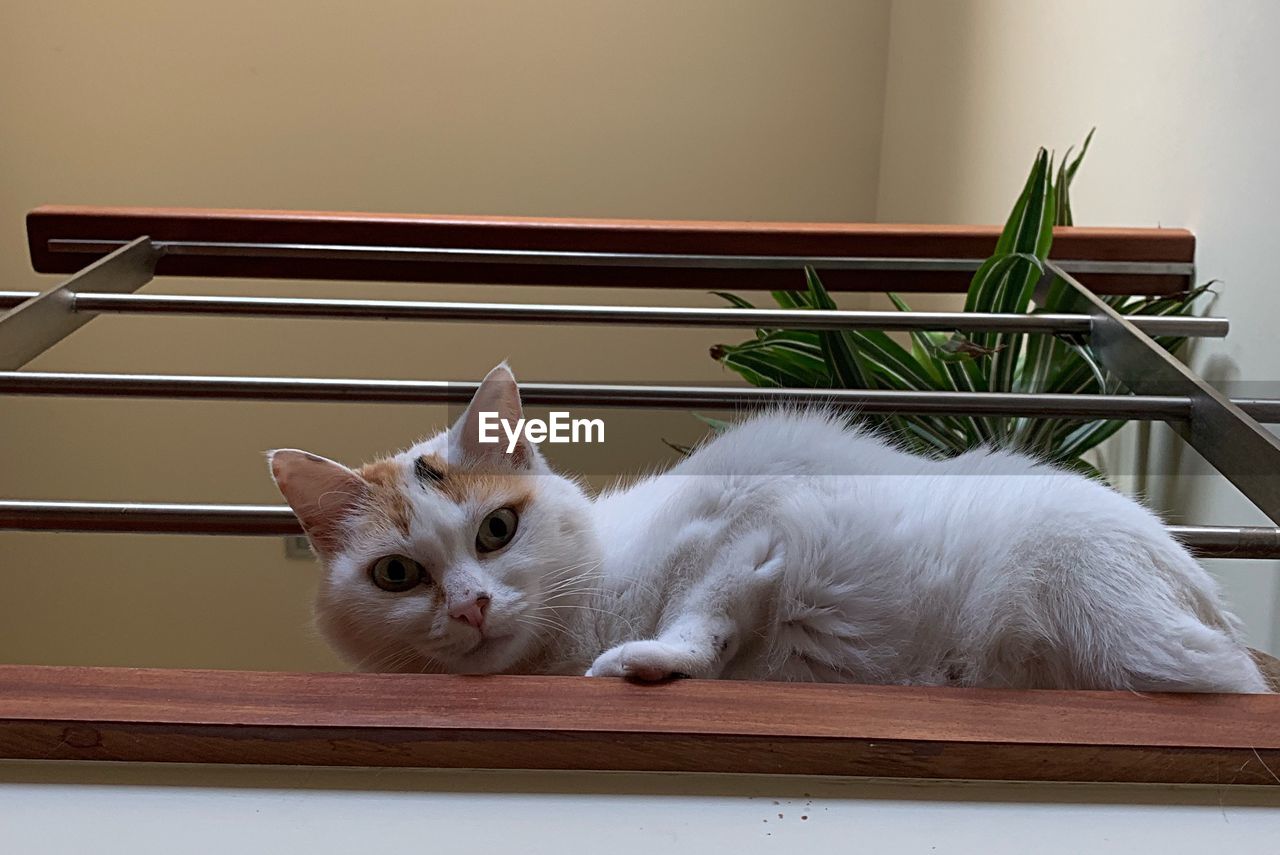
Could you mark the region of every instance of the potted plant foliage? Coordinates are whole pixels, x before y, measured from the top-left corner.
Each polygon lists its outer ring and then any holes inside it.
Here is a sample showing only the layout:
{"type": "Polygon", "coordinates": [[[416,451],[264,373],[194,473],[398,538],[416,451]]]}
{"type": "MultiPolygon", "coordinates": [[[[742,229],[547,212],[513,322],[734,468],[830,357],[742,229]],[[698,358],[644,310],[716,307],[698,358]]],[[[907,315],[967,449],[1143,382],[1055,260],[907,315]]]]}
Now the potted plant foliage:
{"type": "MultiPolygon", "coordinates": [[[[913,332],[907,342],[880,331],[852,330],[826,331],[759,329],[751,341],[713,346],[711,356],[755,386],[770,387],[1036,393],[1114,393],[1121,387],[1093,360],[1087,345],[1063,336],[1028,333],[981,333],[913,332]]],[[[973,275],[964,305],[964,311],[1008,313],[1071,312],[1071,290],[1054,278],[1036,294],[1052,244],[1054,225],[1073,225],[1069,189],[1092,137],[1092,131],[1074,160],[1069,150],[1055,171],[1052,155],[1041,148],[991,257],[973,275]]],[[[933,414],[863,417],[919,453],[948,456],[982,445],[1016,448],[1091,474],[1101,474],[1081,456],[1123,427],[1124,421],[933,414]]],[[[1189,315],[1209,284],[1179,294],[1151,297],[1108,296],[1104,299],[1121,314],[1189,315]]],[[[815,269],[805,269],[805,290],[772,292],[774,303],[786,309],[837,309],[815,269]]],[[[1155,341],[1173,353],[1185,343],[1183,338],[1159,337],[1155,341]]],[[[736,307],[751,308],[753,304],[735,294],[716,292],[736,307]]],[[[897,294],[888,295],[899,310],[910,310],[897,294]]]]}

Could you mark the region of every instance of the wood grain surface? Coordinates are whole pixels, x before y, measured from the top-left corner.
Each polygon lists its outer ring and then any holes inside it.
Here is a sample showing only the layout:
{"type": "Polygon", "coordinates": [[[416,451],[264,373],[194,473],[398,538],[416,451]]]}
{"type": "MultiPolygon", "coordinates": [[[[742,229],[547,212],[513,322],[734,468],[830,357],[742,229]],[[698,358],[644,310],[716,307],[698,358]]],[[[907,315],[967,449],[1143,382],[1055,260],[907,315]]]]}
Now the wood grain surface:
{"type": "MultiPolygon", "coordinates": [[[[323,212],[46,206],[30,211],[26,222],[33,269],[43,273],[72,273],[90,262],[94,255],[49,251],[51,238],[129,240],[147,234],[155,240],[326,244],[594,252],[967,259],[986,258],[993,250],[1000,229],[994,226],[966,226],[494,217],[323,212]]],[[[376,260],[272,259],[173,255],[161,260],[157,275],[300,279],[317,279],[758,290],[804,288],[803,277],[793,270],[731,270],[698,268],[598,267],[552,264],[415,262],[376,260]]],[[[1069,227],[1055,230],[1053,257],[1062,260],[1193,262],[1195,237],[1184,229],[1125,229],[1069,227]]],[[[958,292],[967,289],[970,272],[830,271],[822,275],[829,289],[855,291],[958,292]]],[[[1099,293],[1168,293],[1188,287],[1187,276],[1125,274],[1082,274],[1080,278],[1099,293]]]]}
{"type": "Polygon", "coordinates": [[[585,678],[201,671],[0,665],[0,758],[476,768],[779,773],[961,779],[1280,785],[1280,696],[1147,694],[688,681],[654,685],[585,678]]]}

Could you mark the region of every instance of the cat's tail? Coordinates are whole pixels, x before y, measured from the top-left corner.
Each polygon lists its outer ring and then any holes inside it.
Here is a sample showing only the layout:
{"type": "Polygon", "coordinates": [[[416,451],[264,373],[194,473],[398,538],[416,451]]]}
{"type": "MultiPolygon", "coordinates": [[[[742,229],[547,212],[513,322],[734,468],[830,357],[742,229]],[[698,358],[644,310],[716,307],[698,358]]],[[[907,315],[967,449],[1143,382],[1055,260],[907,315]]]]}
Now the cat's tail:
{"type": "Polygon", "coordinates": [[[1155,565],[1166,577],[1172,588],[1187,600],[1186,604],[1197,618],[1208,626],[1222,631],[1235,641],[1244,645],[1244,631],[1242,621],[1224,607],[1218,583],[1191,554],[1185,546],[1162,530],[1158,538],[1146,545],[1155,565]]]}
{"type": "Polygon", "coordinates": [[[1246,648],[1272,692],[1280,692],[1280,659],[1261,651],[1251,648],[1246,648]]]}
{"type": "Polygon", "coordinates": [[[1176,606],[1165,614],[1165,633],[1144,640],[1148,655],[1145,662],[1152,670],[1136,669],[1155,684],[1144,688],[1203,691],[1252,692],[1276,691],[1280,686],[1280,661],[1246,647],[1242,622],[1224,606],[1216,581],[1182,545],[1162,532],[1159,539],[1149,540],[1146,545],[1157,571],[1163,576],[1167,591],[1174,596],[1176,606]]]}

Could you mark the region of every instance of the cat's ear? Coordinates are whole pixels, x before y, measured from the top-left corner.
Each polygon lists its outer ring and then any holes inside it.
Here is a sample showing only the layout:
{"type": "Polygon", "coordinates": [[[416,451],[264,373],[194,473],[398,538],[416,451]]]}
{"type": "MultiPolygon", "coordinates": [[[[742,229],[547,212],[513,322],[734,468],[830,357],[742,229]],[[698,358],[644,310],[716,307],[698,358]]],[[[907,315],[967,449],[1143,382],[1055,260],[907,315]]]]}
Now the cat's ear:
{"type": "Polygon", "coordinates": [[[523,418],[523,410],[517,381],[504,361],[489,372],[479,386],[466,410],[450,429],[450,446],[459,461],[465,464],[503,464],[519,469],[533,468],[542,461],[535,447],[521,433],[514,447],[508,451],[510,441],[503,423],[515,431],[523,418]]]}
{"type": "Polygon", "coordinates": [[[368,483],[355,472],[334,461],[296,449],[283,449],[269,452],[268,458],[271,473],[278,488],[294,512],[317,551],[326,556],[336,553],[342,545],[347,517],[368,497],[368,483]]]}

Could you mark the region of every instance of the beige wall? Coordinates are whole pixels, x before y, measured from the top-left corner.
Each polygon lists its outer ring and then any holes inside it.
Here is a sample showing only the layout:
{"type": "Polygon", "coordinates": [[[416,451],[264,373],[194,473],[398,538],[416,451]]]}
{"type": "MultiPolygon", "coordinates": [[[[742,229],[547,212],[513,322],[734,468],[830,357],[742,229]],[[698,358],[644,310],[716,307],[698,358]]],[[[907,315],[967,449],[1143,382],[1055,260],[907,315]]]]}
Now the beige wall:
{"type": "MultiPolygon", "coordinates": [[[[889,0],[772,2],[346,2],[0,2],[0,287],[44,287],[26,259],[22,217],[43,203],[251,207],[460,213],[857,221],[875,219],[889,0]]],[[[336,665],[307,627],[314,567],[284,558],[277,540],[26,534],[0,534],[0,661],[306,669],[336,665]]],[[[140,402],[6,398],[0,404],[0,495],[51,499],[276,501],[260,455],[266,448],[297,445],[353,461],[406,444],[441,423],[441,410],[401,406],[140,402]]],[[[722,380],[706,346],[741,333],[299,321],[103,318],[31,364],[42,369],[474,379],[504,357],[527,379],[722,380]]],[[[627,293],[361,284],[194,282],[171,280],[150,285],[151,291],[577,301],[635,300],[627,293]]],[[[610,414],[608,453],[559,458],[599,474],[668,459],[660,438],[690,439],[700,432],[687,414],[610,414]]],[[[652,303],[712,302],[702,294],[646,293],[652,303]]]]}
{"type": "MultiPolygon", "coordinates": [[[[929,0],[846,2],[522,2],[24,3],[0,0],[0,265],[5,287],[43,287],[25,259],[22,214],[42,202],[699,218],[992,222],[1004,217],[1036,145],[1065,149],[1096,124],[1100,131],[1074,193],[1082,223],[1190,226],[1199,233],[1201,274],[1226,280],[1216,311],[1234,320],[1230,339],[1198,348],[1194,364],[1212,378],[1263,381],[1279,355],[1267,324],[1278,308],[1267,270],[1270,214],[1263,189],[1277,179],[1268,147],[1280,134],[1271,101],[1280,71],[1267,41],[1280,15],[1269,2],[929,0]]],[[[0,534],[0,661],[304,668],[335,664],[307,629],[313,567],[283,558],[278,540],[0,534]]],[[[737,333],[299,321],[107,318],[94,322],[32,365],[47,369],[445,378],[473,378],[506,356],[524,378],[679,382],[723,379],[705,348],[737,333]]],[[[440,408],[11,399],[0,401],[0,495],[42,498],[275,501],[259,455],[269,447],[295,444],[354,461],[407,443],[445,418],[440,408]]],[[[1111,469],[1135,474],[1154,459],[1178,476],[1128,479],[1173,519],[1222,523],[1263,522],[1244,500],[1162,433],[1133,430],[1107,450],[1111,469]]],[[[599,301],[637,300],[628,292],[361,284],[167,281],[149,286],[154,291],[599,301]]],[[[608,448],[556,455],[566,466],[604,476],[669,459],[661,438],[692,439],[698,427],[683,413],[610,413],[608,448]]],[[[1216,566],[1257,645],[1277,649],[1275,564],[1231,562],[1216,566]]],[[[645,292],[649,303],[714,303],[703,294],[645,292]]]]}
{"type": "Polygon", "coordinates": [[[874,852],[944,855],[1080,855],[1259,853],[1273,851],[1279,820],[1271,787],[1164,786],[863,780],[828,777],[382,769],[285,768],[162,764],[0,764],[0,823],[10,852],[46,855],[171,855],[222,855],[226,853],[340,855],[355,852],[507,852],[515,839],[521,855],[574,855],[600,852],[604,840],[611,855],[670,855],[874,852]]]}
{"type": "MultiPolygon", "coordinates": [[[[1280,69],[1273,38],[1280,29],[1280,6],[1268,0],[1213,2],[1209,0],[1079,0],[1029,3],[1018,0],[893,0],[878,216],[882,219],[931,222],[986,222],[1004,217],[1038,145],[1064,150],[1096,125],[1098,133],[1072,193],[1078,222],[1091,225],[1186,226],[1197,232],[1199,278],[1222,280],[1213,312],[1232,319],[1227,340],[1199,342],[1190,361],[1198,371],[1244,395],[1280,397],[1275,369],[1280,357],[1274,323],[1280,309],[1273,259],[1277,219],[1270,196],[1280,179],[1273,148],[1280,135],[1280,112],[1275,109],[1280,69]]],[[[1173,521],[1218,524],[1270,524],[1262,514],[1162,426],[1149,431],[1133,425],[1104,450],[1107,471],[1128,474],[1128,483],[1173,521]]],[[[1256,646],[1280,650],[1277,608],[1280,562],[1211,562],[1256,646]]]]}

